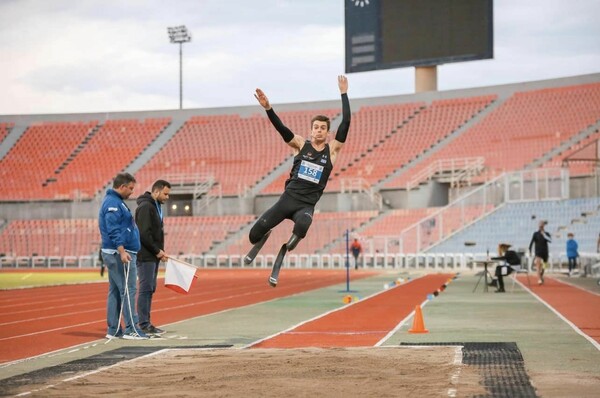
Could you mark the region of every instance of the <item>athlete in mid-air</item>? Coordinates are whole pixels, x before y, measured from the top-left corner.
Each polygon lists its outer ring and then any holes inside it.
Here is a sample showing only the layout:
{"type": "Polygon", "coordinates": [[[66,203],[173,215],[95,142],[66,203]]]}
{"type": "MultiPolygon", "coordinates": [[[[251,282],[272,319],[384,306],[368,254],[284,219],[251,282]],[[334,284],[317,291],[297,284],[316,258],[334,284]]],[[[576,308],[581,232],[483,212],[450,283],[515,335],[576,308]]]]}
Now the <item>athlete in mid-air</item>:
{"type": "Polygon", "coordinates": [[[255,97],[266,111],[268,118],[287,144],[293,149],[294,158],[292,170],[288,179],[285,184],[285,189],[279,200],[256,221],[249,234],[249,240],[254,245],[243,261],[249,265],[254,259],[269,237],[271,230],[285,219],[291,219],[294,223],[293,233],[287,243],[283,244],[274,263],[269,282],[274,288],[277,284],[279,271],[286,252],[294,249],[300,240],[305,237],[313,219],[314,208],[325,188],[337,156],[346,140],[350,124],[351,114],[349,102],[347,94],[348,84],[347,78],[341,74],[338,78],[338,86],[341,94],[342,106],[342,120],[339,126],[334,139],[327,143],[330,126],[330,120],[327,116],[319,115],[313,117],[311,127],[310,140],[295,134],[283,124],[272,108],[267,97],[262,90],[256,89],[255,97]]]}

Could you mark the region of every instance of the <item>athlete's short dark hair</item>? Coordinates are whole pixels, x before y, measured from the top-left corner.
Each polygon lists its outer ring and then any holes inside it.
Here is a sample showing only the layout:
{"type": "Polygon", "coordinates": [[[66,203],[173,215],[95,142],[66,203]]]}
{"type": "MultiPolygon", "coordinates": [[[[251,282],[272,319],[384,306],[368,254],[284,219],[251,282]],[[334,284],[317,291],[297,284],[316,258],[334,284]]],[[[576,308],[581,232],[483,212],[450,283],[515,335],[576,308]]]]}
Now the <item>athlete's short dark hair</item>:
{"type": "Polygon", "coordinates": [[[324,115],[317,115],[313,117],[311,121],[311,129],[313,124],[316,121],[326,122],[327,124],[327,129],[329,132],[330,126],[330,118],[324,115]]]}

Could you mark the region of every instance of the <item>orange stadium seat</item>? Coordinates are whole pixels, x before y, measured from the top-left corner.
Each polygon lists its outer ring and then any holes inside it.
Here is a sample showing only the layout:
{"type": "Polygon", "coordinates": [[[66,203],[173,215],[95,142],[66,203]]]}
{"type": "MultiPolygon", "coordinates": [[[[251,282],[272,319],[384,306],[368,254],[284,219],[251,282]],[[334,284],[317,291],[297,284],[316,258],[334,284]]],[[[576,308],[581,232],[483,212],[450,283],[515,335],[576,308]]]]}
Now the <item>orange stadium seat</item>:
{"type": "MultiPolygon", "coordinates": [[[[377,211],[357,211],[355,212],[319,212],[314,214],[313,222],[305,239],[301,240],[297,247],[294,249],[294,253],[303,254],[312,254],[324,248],[335,240],[342,238],[346,230],[353,231],[365,222],[377,215],[377,211]]],[[[280,225],[275,228],[265,245],[261,250],[261,254],[276,254],[279,250],[282,244],[287,242],[291,235],[293,228],[293,222],[290,220],[284,220],[280,225]]],[[[228,254],[245,255],[251,246],[248,240],[248,236],[245,235],[239,239],[220,251],[219,254],[228,254]]]]}
{"type": "Polygon", "coordinates": [[[504,172],[522,169],[528,164],[595,122],[599,119],[600,99],[600,83],[554,88],[516,93],[479,123],[468,130],[425,160],[385,185],[386,188],[403,188],[412,177],[438,160],[467,157],[481,156],[485,158],[486,174],[473,181],[481,181],[504,172]]]}
{"type": "Polygon", "coordinates": [[[3,180],[11,189],[2,195],[2,200],[21,200],[54,199],[53,191],[47,185],[49,179],[55,178],[59,167],[78,146],[97,124],[96,120],[89,122],[57,122],[37,123],[30,126],[0,162],[0,174],[3,180]]]}
{"type": "MultiPolygon", "coordinates": [[[[237,115],[219,115],[217,116],[198,116],[190,118],[171,140],[135,175],[141,187],[148,188],[157,179],[172,175],[185,175],[193,183],[196,176],[209,176],[213,178],[223,195],[235,195],[242,194],[257,183],[289,156],[290,151],[274,129],[265,115],[255,115],[244,119],[237,115]]],[[[325,110],[318,110],[277,113],[291,130],[300,135],[310,131],[310,120],[313,115],[319,113],[332,117],[338,114],[339,110],[325,110]]]]}
{"type": "MultiPolygon", "coordinates": [[[[340,189],[338,175],[343,174],[344,170],[360,160],[367,152],[382,144],[396,129],[409,121],[420,110],[425,107],[425,103],[409,103],[378,106],[371,106],[363,107],[352,116],[350,135],[338,157],[327,188],[328,191],[335,191],[340,189]]],[[[283,191],[285,180],[289,177],[288,173],[284,173],[264,189],[261,193],[268,194],[278,193],[283,191]]]]}

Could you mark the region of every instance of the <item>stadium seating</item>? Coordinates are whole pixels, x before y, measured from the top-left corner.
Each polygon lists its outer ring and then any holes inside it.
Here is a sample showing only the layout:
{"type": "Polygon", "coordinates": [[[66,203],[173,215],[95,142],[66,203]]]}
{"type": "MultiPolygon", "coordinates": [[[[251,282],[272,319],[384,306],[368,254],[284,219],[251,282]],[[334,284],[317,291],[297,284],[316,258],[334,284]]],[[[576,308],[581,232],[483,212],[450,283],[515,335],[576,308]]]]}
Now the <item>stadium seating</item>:
{"type": "Polygon", "coordinates": [[[434,101],[430,106],[423,110],[376,149],[368,153],[358,162],[352,166],[347,168],[340,177],[347,178],[359,177],[365,179],[372,185],[381,180],[417,156],[422,154],[437,144],[445,137],[458,128],[491,103],[495,96],[483,96],[485,97],[464,98],[434,101]]]}
{"type": "MultiPolygon", "coordinates": [[[[334,241],[342,238],[346,230],[352,231],[358,228],[362,224],[377,215],[377,211],[359,211],[355,212],[320,212],[314,214],[313,222],[306,238],[302,240],[294,250],[295,253],[308,254],[316,253],[334,241]]],[[[265,245],[260,252],[263,254],[277,254],[282,244],[286,243],[290,237],[293,229],[293,222],[290,220],[284,220],[280,225],[275,228],[265,245]]],[[[246,234],[221,250],[216,254],[229,254],[244,255],[250,250],[251,246],[248,240],[248,236],[246,234]]]]}
{"type": "MultiPolygon", "coordinates": [[[[390,137],[394,131],[404,124],[408,123],[419,111],[425,107],[425,103],[402,104],[364,107],[352,115],[350,135],[338,157],[327,188],[328,191],[339,191],[340,187],[338,175],[357,162],[369,152],[373,151],[390,137]]],[[[284,173],[262,191],[263,194],[282,193],[285,180],[289,177],[289,173],[284,173]]]]}
{"type": "Polygon", "coordinates": [[[485,158],[486,174],[473,180],[479,181],[496,176],[505,171],[519,170],[582,130],[600,119],[600,83],[529,91],[516,93],[479,123],[465,132],[427,159],[411,168],[410,172],[406,172],[386,184],[385,188],[403,188],[410,179],[435,161],[446,159],[481,156],[485,158]]]}
{"type": "Polygon", "coordinates": [[[546,167],[563,167],[567,166],[571,176],[592,175],[596,166],[596,162],[592,160],[595,159],[598,153],[598,141],[600,138],[600,130],[595,130],[594,132],[576,144],[570,147],[565,151],[557,155],[543,165],[546,167]],[[565,164],[564,160],[572,156],[575,159],[587,159],[584,161],[573,161],[565,164]]]}
{"type": "MultiPolygon", "coordinates": [[[[170,175],[177,175],[189,179],[190,185],[200,179],[214,179],[221,195],[237,195],[242,194],[258,182],[275,167],[286,159],[290,153],[290,148],[286,146],[267,118],[261,114],[242,119],[239,115],[199,116],[190,118],[165,147],[154,156],[135,176],[142,187],[147,188],[157,179],[166,178],[170,175]]],[[[310,131],[310,118],[316,114],[323,114],[333,118],[340,110],[320,110],[277,113],[283,122],[293,131],[298,134],[310,131]]]]}
{"type": "Polygon", "coordinates": [[[2,142],[6,136],[10,133],[11,129],[14,127],[14,123],[8,122],[9,123],[4,123],[0,122],[0,143],[2,143],[2,142]]]}
{"type": "Polygon", "coordinates": [[[579,252],[595,253],[598,236],[600,229],[600,198],[575,199],[558,201],[543,201],[506,204],[490,215],[461,231],[445,241],[429,250],[431,252],[440,253],[464,251],[464,242],[475,242],[476,246],[470,249],[474,251],[495,253],[498,243],[503,242],[512,244],[514,249],[524,249],[528,247],[532,235],[537,229],[540,220],[549,220],[546,230],[552,234],[553,242],[549,246],[551,252],[555,257],[565,252],[567,232],[573,232],[579,244],[579,252]]]}
{"type": "Polygon", "coordinates": [[[91,199],[119,173],[125,169],[167,126],[170,122],[171,118],[160,118],[162,119],[130,120],[108,120],[102,126],[85,144],[82,149],[67,166],[56,175],[57,182],[51,185],[56,198],[85,199],[91,199]]]}
{"type": "Polygon", "coordinates": [[[99,246],[99,236],[97,219],[47,219],[45,220],[17,220],[9,222],[0,235],[0,252],[8,256],[43,256],[48,257],[81,256],[97,254],[99,246]]]}
{"type": "Polygon", "coordinates": [[[230,234],[239,230],[253,220],[255,216],[249,215],[235,215],[237,216],[191,217],[169,217],[165,218],[165,250],[170,254],[202,254],[206,252],[216,243],[222,241],[230,234]]]}
{"type": "MultiPolygon", "coordinates": [[[[0,234],[0,253],[10,256],[77,256],[93,255],[97,254],[100,242],[100,238],[97,219],[49,219],[45,220],[17,220],[9,222],[0,234]]],[[[234,216],[196,217],[169,217],[165,218],[166,251],[171,254],[190,253],[201,254],[207,251],[216,242],[221,241],[229,234],[238,230],[253,220],[255,216],[249,215],[234,216]]]]}
{"type": "Polygon", "coordinates": [[[55,172],[59,167],[82,142],[98,123],[97,121],[89,122],[50,122],[31,124],[3,159],[0,160],[0,175],[4,184],[12,188],[4,192],[0,200],[27,200],[54,199],[54,192],[47,184],[48,180],[55,178],[55,172]]]}
{"type": "MultiPolygon", "coordinates": [[[[596,158],[599,132],[594,126],[600,119],[600,82],[520,91],[498,89],[498,94],[440,99],[437,95],[416,97],[418,101],[359,107],[353,114],[349,138],[338,158],[327,188],[330,192],[342,191],[344,179],[360,180],[365,188],[379,183],[406,165],[411,166],[385,184],[384,189],[402,188],[428,166],[449,159],[484,157],[485,172],[471,180],[476,184],[505,171],[519,170],[543,160],[543,167],[561,167],[565,158],[596,158]],[[472,119],[499,97],[504,101],[474,124],[472,119]],[[575,144],[550,158],[558,149],[576,140],[575,144]],[[465,130],[455,137],[450,135],[462,126],[465,130]]],[[[296,248],[296,253],[341,253],[345,251],[344,233],[347,229],[362,239],[365,250],[373,252],[393,249],[395,238],[398,249],[407,252],[416,250],[418,238],[421,247],[435,243],[434,236],[456,235],[432,248],[432,252],[462,251],[463,241],[477,241],[476,250],[495,249],[498,240],[508,240],[518,246],[527,245],[536,223],[532,215],[549,219],[556,239],[551,248],[562,253],[566,231],[574,232],[583,250],[594,251],[599,229],[597,202],[590,199],[504,205],[482,220],[478,220],[487,208],[476,207],[446,210],[442,221],[436,217],[437,208],[393,209],[380,214],[376,211],[316,213],[310,233],[296,248]],[[400,232],[412,224],[421,225],[420,234],[398,239],[400,232]],[[461,227],[473,220],[477,223],[462,232],[461,227]],[[510,221],[516,219],[519,232],[515,234],[510,221]]],[[[30,119],[28,127],[0,161],[0,176],[8,188],[0,197],[1,201],[53,201],[93,200],[116,173],[125,169],[168,127],[172,119],[110,118],[104,123],[94,120],[39,122],[42,118],[37,116],[30,119]]],[[[277,169],[292,155],[263,112],[246,117],[233,113],[190,117],[186,110],[187,120],[162,148],[152,147],[154,155],[135,173],[138,183],[134,197],[149,188],[155,180],[176,178],[178,182],[213,181],[212,194],[227,196],[245,195],[276,170],[279,174],[260,194],[280,194],[289,170],[277,169]]],[[[18,256],[87,256],[95,254],[98,244],[97,221],[91,218],[67,220],[0,220],[0,253],[18,256]]],[[[167,251],[178,254],[245,254],[250,247],[246,231],[258,214],[236,216],[166,217],[167,251]]],[[[325,109],[278,112],[281,119],[295,133],[309,137],[311,117],[318,113],[339,118],[340,109],[325,109]]],[[[291,234],[292,223],[287,219],[276,229],[262,252],[274,255],[291,234]]],[[[595,162],[575,162],[569,164],[571,176],[587,176],[595,172],[595,162]]],[[[0,125],[0,144],[14,127],[14,122],[1,120],[0,125]]],[[[73,211],[89,211],[95,202],[88,202],[79,208],[76,202],[73,211]]],[[[591,190],[576,184],[577,192],[591,190]]],[[[18,123],[27,123],[27,116],[18,123]]],[[[227,207],[226,213],[236,213],[227,207]]]]}

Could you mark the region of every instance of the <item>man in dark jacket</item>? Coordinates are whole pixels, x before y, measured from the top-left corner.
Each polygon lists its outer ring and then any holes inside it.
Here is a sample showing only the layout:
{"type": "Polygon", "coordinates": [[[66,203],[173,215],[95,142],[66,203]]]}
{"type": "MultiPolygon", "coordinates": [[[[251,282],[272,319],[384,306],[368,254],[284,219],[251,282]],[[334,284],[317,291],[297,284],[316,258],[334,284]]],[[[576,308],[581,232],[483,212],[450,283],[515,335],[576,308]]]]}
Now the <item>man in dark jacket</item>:
{"type": "Polygon", "coordinates": [[[141,247],[137,257],[137,270],[139,282],[139,291],[137,305],[139,320],[139,326],[145,334],[161,335],[165,331],[156,327],[151,322],[150,317],[152,297],[156,289],[159,265],[160,261],[167,261],[168,257],[164,251],[164,238],[162,205],[169,197],[171,185],[168,181],[158,180],[153,185],[150,192],[146,192],[138,197],[137,202],[138,206],[135,213],[135,218],[140,234],[141,247]]]}
{"type": "Polygon", "coordinates": [[[547,225],[547,221],[540,221],[538,230],[533,235],[529,247],[530,254],[534,245],[535,245],[535,254],[534,263],[537,269],[538,277],[538,284],[542,285],[544,282],[543,274],[548,262],[549,254],[548,243],[551,243],[551,235],[545,231],[545,226],[547,225]]]}

